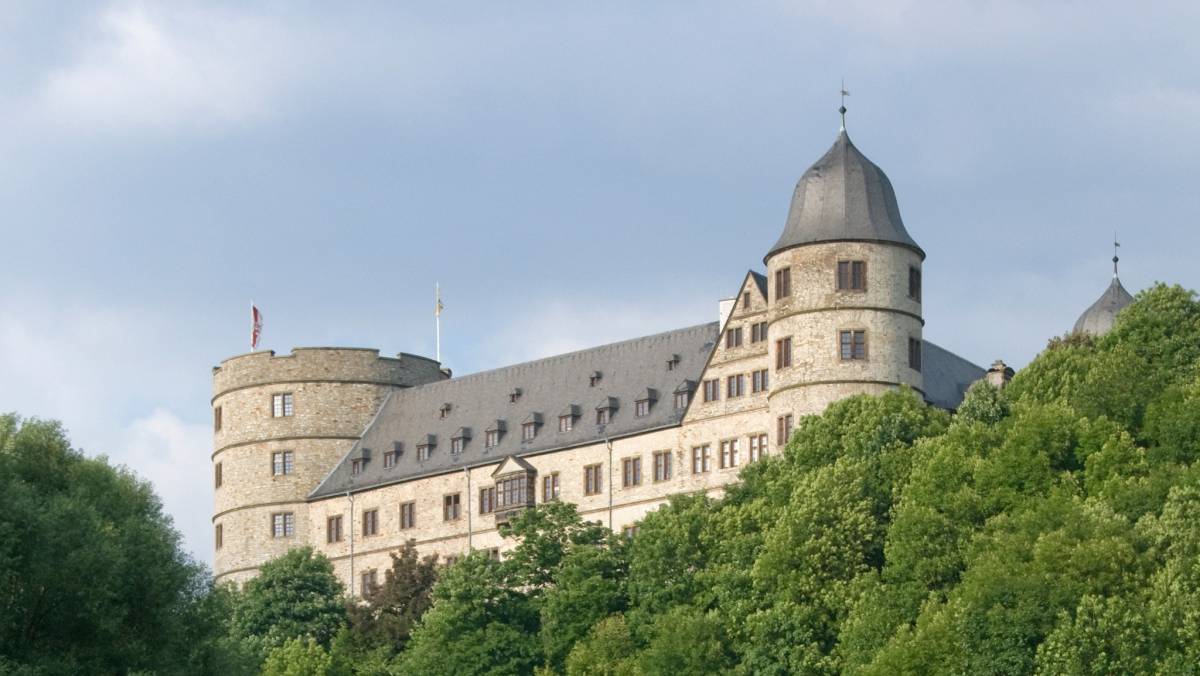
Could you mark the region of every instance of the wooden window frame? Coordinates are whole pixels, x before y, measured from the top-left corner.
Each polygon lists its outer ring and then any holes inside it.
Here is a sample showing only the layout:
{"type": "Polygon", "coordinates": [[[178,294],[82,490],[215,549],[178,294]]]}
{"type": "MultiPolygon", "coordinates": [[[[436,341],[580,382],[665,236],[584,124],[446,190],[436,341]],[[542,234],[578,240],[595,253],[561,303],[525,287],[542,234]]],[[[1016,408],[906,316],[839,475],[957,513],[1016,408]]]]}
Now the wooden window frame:
{"type": "Polygon", "coordinates": [[[214,527],[214,550],[219,550],[223,548],[223,524],[217,523],[214,527]]]}
{"type": "Polygon", "coordinates": [[[611,409],[606,407],[607,408],[598,408],[596,411],[596,425],[608,425],[611,421],[611,409]]]}
{"type": "Polygon", "coordinates": [[[223,462],[217,462],[214,466],[214,490],[222,487],[223,483],[223,462]]]}
{"type": "Polygon", "coordinates": [[[417,451],[418,461],[428,461],[431,456],[433,444],[417,444],[417,451]]]}
{"type": "Polygon", "coordinates": [[[658,483],[670,480],[672,473],[672,452],[669,450],[657,451],[653,453],[654,469],[654,483],[658,483]]]}
{"type": "Polygon", "coordinates": [[[750,307],[751,303],[751,293],[748,291],[744,291],[742,295],[742,309],[747,311],[750,307]]]}
{"type": "Polygon", "coordinates": [[[400,530],[409,530],[416,527],[416,501],[408,501],[400,503],[400,530]]]}
{"type": "Polygon", "coordinates": [[[384,469],[390,469],[395,467],[397,463],[397,453],[394,451],[386,451],[383,455],[383,465],[384,469]]]}
{"type": "Polygon", "coordinates": [[[603,477],[601,472],[603,465],[598,463],[584,466],[584,496],[593,496],[601,494],[604,490],[603,483],[603,477]]]}
{"type": "Polygon", "coordinates": [[[727,398],[736,398],[745,395],[745,374],[735,374],[727,377],[726,381],[727,387],[727,398]]]}
{"type": "Polygon", "coordinates": [[[711,472],[711,444],[701,444],[692,448],[692,474],[699,474],[711,472]]]}
{"type": "Polygon", "coordinates": [[[451,440],[451,453],[455,455],[461,454],[465,448],[466,441],[464,437],[453,437],[451,440]]]}
{"type": "Polygon", "coordinates": [[[558,472],[552,472],[543,476],[542,487],[542,502],[551,502],[559,500],[561,496],[560,476],[558,472]]]}
{"type": "Polygon", "coordinates": [[[294,417],[294,397],[293,393],[287,392],[285,393],[276,393],[272,395],[272,418],[294,417]]]}
{"type": "Polygon", "coordinates": [[[841,361],[867,361],[869,357],[868,337],[866,329],[840,329],[838,333],[838,353],[841,361]],[[849,352],[846,351],[849,345],[849,352]]]}
{"type": "Polygon", "coordinates": [[[738,327],[728,328],[726,331],[726,349],[738,348],[743,345],[743,327],[739,326],[738,327]]]}
{"type": "Polygon", "coordinates": [[[650,400],[646,399],[635,401],[635,417],[647,417],[650,413],[650,400]]]}
{"type": "Polygon", "coordinates": [[[489,430],[485,431],[485,448],[494,448],[499,445],[500,433],[498,429],[496,430],[489,430]]]}
{"type": "Polygon", "coordinates": [[[782,447],[786,446],[790,439],[794,426],[794,421],[793,414],[788,413],[777,417],[777,434],[776,445],[782,447]]]}
{"type": "Polygon", "coordinates": [[[641,460],[641,456],[634,456],[622,459],[622,488],[639,487],[642,483],[641,460]]]}
{"type": "Polygon", "coordinates": [[[362,512],[361,533],[363,537],[368,537],[378,535],[378,508],[368,509],[362,512]]]}
{"type": "Polygon", "coordinates": [[[214,416],[214,433],[222,431],[223,421],[223,406],[217,406],[213,408],[214,416]]]}
{"type": "Polygon", "coordinates": [[[703,382],[704,388],[704,403],[720,401],[720,378],[704,380],[703,382]]]}
{"type": "Polygon", "coordinates": [[[294,451],[286,450],[282,451],[273,451],[271,457],[271,462],[272,476],[288,476],[294,474],[294,451]]]}
{"type": "Polygon", "coordinates": [[[840,292],[852,292],[859,293],[867,291],[867,262],[863,260],[839,260],[836,265],[835,288],[840,292]]]}
{"type": "Polygon", "coordinates": [[[776,302],[791,295],[791,283],[790,266],[779,269],[775,273],[775,300],[776,302]]]}
{"type": "Polygon", "coordinates": [[[494,513],[496,505],[496,486],[486,486],[479,489],[479,514],[484,515],[494,513]]]}
{"type": "Polygon", "coordinates": [[[790,336],[782,338],[776,340],[776,371],[791,367],[793,361],[792,340],[790,336]]]}
{"type": "Polygon", "coordinates": [[[720,445],[720,450],[719,465],[720,469],[732,469],[740,466],[740,444],[738,438],[721,440],[720,445]]]}
{"type": "Polygon", "coordinates": [[[522,441],[531,441],[537,438],[537,422],[527,422],[522,424],[522,441]]]}
{"type": "Polygon", "coordinates": [[[327,538],[327,544],[333,544],[343,541],[343,516],[339,513],[338,515],[328,516],[326,532],[327,538]]]}
{"type": "Polygon", "coordinates": [[[449,522],[458,521],[461,517],[461,493],[443,494],[443,518],[444,522],[449,522]]]}
{"type": "Polygon", "coordinates": [[[559,416],[559,433],[565,433],[573,430],[574,417],[573,413],[559,416]]]}
{"type": "Polygon", "coordinates": [[[690,402],[690,393],[686,391],[682,392],[676,392],[674,395],[675,410],[680,411],[685,410],[688,406],[690,402]]]}
{"type": "Polygon", "coordinates": [[[922,298],[922,287],[921,270],[915,266],[909,266],[909,278],[908,297],[914,301],[921,302],[922,298]]]}
{"type": "Polygon", "coordinates": [[[908,357],[909,367],[919,373],[922,369],[922,340],[910,336],[908,339],[908,357]]]}
{"type": "Polygon", "coordinates": [[[271,514],[271,533],[273,539],[288,538],[295,536],[295,517],[293,512],[276,512],[271,514]],[[280,520],[277,525],[277,518],[280,520]],[[280,532],[283,534],[276,534],[280,532]]]}

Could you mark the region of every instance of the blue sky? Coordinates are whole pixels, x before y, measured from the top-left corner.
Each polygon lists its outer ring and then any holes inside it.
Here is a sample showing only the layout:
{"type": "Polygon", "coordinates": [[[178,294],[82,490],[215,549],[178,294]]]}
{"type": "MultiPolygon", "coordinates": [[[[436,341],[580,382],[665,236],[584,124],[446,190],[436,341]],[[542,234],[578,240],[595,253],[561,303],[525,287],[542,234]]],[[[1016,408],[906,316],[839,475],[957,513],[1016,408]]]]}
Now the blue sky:
{"type": "Polygon", "coordinates": [[[63,420],[79,447],[128,465],[153,482],[198,559],[210,560],[210,366],[247,349],[247,304],[253,296],[266,314],[265,346],[347,345],[432,354],[434,281],[444,287],[444,360],[457,374],[708,320],[781,232],[794,181],[835,139],[839,78],[846,77],[851,137],[891,177],[907,228],[925,250],[925,336],[983,365],[998,357],[1020,367],[1070,324],[1107,286],[1113,231],[1122,239],[1122,279],[1134,292],[1158,279],[1199,288],[1200,142],[1200,6],[1194,3],[1060,2],[438,3],[116,3],[4,3],[0,19],[0,410],[63,420]]]}

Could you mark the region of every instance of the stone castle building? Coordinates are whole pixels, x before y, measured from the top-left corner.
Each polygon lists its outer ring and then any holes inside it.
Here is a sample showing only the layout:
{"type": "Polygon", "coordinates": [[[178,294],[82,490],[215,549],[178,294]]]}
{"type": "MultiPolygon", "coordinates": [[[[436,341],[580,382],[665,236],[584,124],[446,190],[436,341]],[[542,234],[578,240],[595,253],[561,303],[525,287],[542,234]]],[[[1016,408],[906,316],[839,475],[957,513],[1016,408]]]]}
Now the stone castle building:
{"type": "MultiPolygon", "coordinates": [[[[584,517],[626,532],[673,493],[705,491],[718,495],[744,465],[780,452],[800,416],[820,413],[831,401],[908,387],[932,405],[952,409],[985,370],[924,339],[921,280],[925,254],[905,227],[888,177],[856,148],[843,128],[830,149],[805,172],[796,186],[783,233],[765,254],[765,275],[751,269],[721,308],[719,321],[454,378],[434,360],[409,354],[383,358],[375,349],[298,348],[288,355],[261,352],[232,357],[214,368],[214,568],[218,581],[245,581],[265,562],[294,547],[308,544],[328,556],[351,592],[380,581],[390,555],[411,538],[420,549],[452,560],[475,548],[499,554],[507,547],[496,526],[516,510],[551,499],[575,502],[584,517]]],[[[1084,329],[1099,332],[1129,295],[1116,285],[1081,320],[1084,329]]],[[[999,361],[987,375],[999,383],[1013,373],[999,361]]]]}

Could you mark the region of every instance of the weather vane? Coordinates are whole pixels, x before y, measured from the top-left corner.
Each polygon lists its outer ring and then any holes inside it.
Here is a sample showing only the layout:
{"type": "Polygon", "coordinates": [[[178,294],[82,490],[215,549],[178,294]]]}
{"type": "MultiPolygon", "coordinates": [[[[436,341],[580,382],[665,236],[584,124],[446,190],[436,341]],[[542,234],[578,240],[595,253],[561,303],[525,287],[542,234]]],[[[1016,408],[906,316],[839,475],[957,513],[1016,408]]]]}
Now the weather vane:
{"type": "Polygon", "coordinates": [[[1114,279],[1118,274],[1118,260],[1119,262],[1118,250],[1120,246],[1119,242],[1117,239],[1117,233],[1114,231],[1113,245],[1114,255],[1112,259],[1114,270],[1114,279]]]}
{"type": "Polygon", "coordinates": [[[840,91],[841,99],[841,103],[839,109],[838,109],[841,116],[841,131],[845,131],[845,115],[847,111],[845,104],[845,97],[850,95],[850,93],[845,87],[844,78],[842,78],[840,91]]]}

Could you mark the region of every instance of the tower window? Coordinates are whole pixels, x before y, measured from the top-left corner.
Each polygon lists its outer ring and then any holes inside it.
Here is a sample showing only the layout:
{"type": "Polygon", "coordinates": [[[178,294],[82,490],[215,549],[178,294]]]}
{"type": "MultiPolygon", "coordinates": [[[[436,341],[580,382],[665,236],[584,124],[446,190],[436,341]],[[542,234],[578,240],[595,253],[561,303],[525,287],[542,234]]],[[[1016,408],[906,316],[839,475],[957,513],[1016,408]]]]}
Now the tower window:
{"type": "Polygon", "coordinates": [[[290,392],[272,395],[272,411],[273,417],[289,417],[293,416],[294,412],[293,396],[290,392]]]}
{"type": "Polygon", "coordinates": [[[785,446],[790,438],[793,427],[793,418],[792,414],[777,417],[777,446],[785,446]]]}
{"type": "Polygon", "coordinates": [[[790,284],[791,282],[790,267],[786,267],[776,271],[775,276],[775,300],[777,301],[783,298],[790,296],[790,284]]]}
{"type": "Polygon", "coordinates": [[[922,345],[920,340],[910,337],[908,340],[908,352],[909,366],[916,371],[921,372],[922,345]]]}
{"type": "Polygon", "coordinates": [[[295,533],[295,521],[293,512],[279,513],[272,514],[272,534],[274,538],[294,537],[295,533]]]}
{"type": "Polygon", "coordinates": [[[840,291],[866,291],[866,261],[839,261],[837,264],[837,289],[840,291]]]}
{"type": "Polygon", "coordinates": [[[792,342],[790,337],[776,340],[776,370],[778,370],[792,366],[792,342]]]}
{"type": "Polygon", "coordinates": [[[921,301],[921,271],[915,267],[909,267],[909,287],[908,294],[910,298],[916,301],[921,301]]]}
{"type": "Polygon", "coordinates": [[[223,547],[223,524],[215,524],[214,540],[214,548],[218,550],[223,547]]]}
{"type": "Polygon", "coordinates": [[[272,452],[272,472],[274,476],[288,475],[292,474],[294,470],[294,453],[291,451],[272,452]]]}
{"type": "Polygon", "coordinates": [[[423,444],[417,444],[418,461],[425,461],[430,458],[433,444],[425,443],[423,444]]]}
{"type": "Polygon", "coordinates": [[[213,408],[214,418],[214,432],[220,432],[222,428],[222,406],[218,406],[213,408]]]}
{"type": "Polygon", "coordinates": [[[214,488],[221,488],[223,481],[222,462],[217,462],[214,467],[214,488]]]}
{"type": "Polygon", "coordinates": [[[862,330],[843,330],[839,332],[840,338],[840,358],[845,361],[852,360],[865,360],[867,357],[866,332],[862,330]]]}
{"type": "Polygon", "coordinates": [[[726,348],[728,349],[742,346],[743,341],[743,327],[729,328],[726,333],[726,348]]]}

